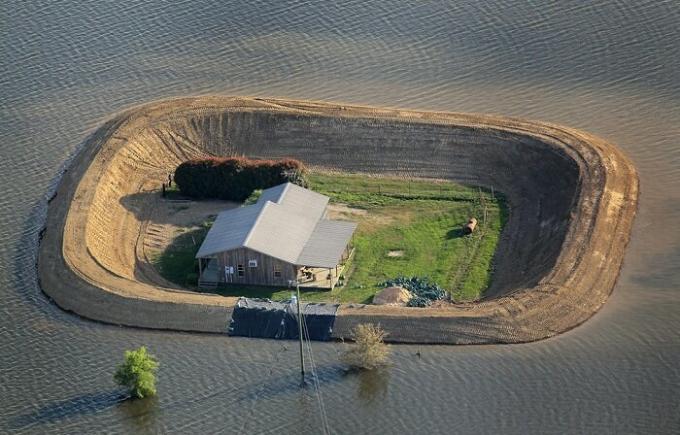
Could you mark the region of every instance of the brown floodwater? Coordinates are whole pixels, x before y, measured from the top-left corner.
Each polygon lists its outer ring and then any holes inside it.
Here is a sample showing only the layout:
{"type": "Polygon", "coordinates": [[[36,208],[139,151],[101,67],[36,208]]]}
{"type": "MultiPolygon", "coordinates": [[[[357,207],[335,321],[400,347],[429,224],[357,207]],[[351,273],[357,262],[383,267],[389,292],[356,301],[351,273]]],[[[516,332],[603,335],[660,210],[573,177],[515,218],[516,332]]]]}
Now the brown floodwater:
{"type": "Polygon", "coordinates": [[[298,388],[296,343],[129,329],[95,323],[61,311],[40,292],[35,272],[36,244],[45,213],[44,198],[59,171],[90,131],[112,113],[138,103],[171,96],[205,94],[272,96],[424,109],[494,113],[557,122],[593,132],[620,146],[637,164],[641,180],[640,209],[618,284],[606,306],[587,323],[559,337],[526,345],[453,347],[394,346],[393,365],[380,373],[345,374],[338,362],[341,344],[313,343],[329,426],[335,433],[673,433],[680,429],[680,143],[680,6],[677,2],[627,1],[584,2],[392,1],[258,1],[143,2],[3,2],[0,12],[2,54],[0,64],[0,300],[0,433],[320,433],[321,419],[314,390],[298,388]],[[122,402],[110,376],[124,349],[144,344],[161,360],[157,399],[139,402],[122,402]]]}

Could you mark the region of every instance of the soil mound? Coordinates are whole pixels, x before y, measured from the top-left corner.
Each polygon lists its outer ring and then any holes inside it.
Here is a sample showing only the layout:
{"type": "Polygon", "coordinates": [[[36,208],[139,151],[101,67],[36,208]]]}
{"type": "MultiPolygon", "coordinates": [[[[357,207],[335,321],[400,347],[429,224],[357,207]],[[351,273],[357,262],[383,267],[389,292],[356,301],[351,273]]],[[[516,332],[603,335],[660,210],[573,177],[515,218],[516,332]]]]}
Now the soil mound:
{"type": "Polygon", "coordinates": [[[226,332],[235,299],[182,291],[157,282],[144,271],[140,253],[145,226],[155,219],[149,198],[179,162],[206,156],[293,157],[310,164],[339,170],[446,179],[493,188],[506,194],[511,213],[496,254],[493,283],[480,303],[431,309],[369,306],[340,307],[333,336],[345,337],[357,323],[378,321],[393,341],[433,343],[486,343],[535,341],[572,328],[593,315],[604,303],[618,276],[637,205],[638,179],[632,163],[612,144],[579,130],[551,124],[492,116],[397,110],[302,101],[221,97],[198,97],[157,102],[127,110],[102,125],[88,139],[61,182],[50,204],[38,262],[41,287],[60,306],[89,318],[118,324],[169,329],[226,332]]]}
{"type": "Polygon", "coordinates": [[[375,305],[399,305],[404,306],[410,300],[412,296],[410,292],[402,287],[387,287],[376,294],[373,299],[372,303],[375,305]]]}

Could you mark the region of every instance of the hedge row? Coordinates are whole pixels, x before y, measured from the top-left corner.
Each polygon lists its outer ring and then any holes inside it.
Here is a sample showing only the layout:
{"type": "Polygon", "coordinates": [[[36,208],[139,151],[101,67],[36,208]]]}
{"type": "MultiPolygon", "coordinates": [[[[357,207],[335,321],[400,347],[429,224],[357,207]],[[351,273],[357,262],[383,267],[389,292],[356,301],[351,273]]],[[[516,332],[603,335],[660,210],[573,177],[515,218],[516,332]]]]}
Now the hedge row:
{"type": "Polygon", "coordinates": [[[287,182],[307,187],[306,169],[300,161],[292,159],[274,160],[257,160],[245,158],[233,157],[229,158],[209,158],[184,162],[175,169],[174,180],[182,194],[194,198],[207,198],[237,201],[244,201],[255,189],[263,189],[287,182]]]}

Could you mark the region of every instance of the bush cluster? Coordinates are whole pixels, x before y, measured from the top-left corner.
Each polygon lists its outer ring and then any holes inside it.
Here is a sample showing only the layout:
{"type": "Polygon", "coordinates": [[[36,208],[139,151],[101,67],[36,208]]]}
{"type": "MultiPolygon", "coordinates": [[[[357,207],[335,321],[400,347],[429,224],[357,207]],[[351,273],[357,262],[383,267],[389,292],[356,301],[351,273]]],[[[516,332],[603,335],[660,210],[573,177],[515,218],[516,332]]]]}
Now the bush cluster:
{"type": "Polygon", "coordinates": [[[351,368],[357,370],[372,370],[378,368],[387,364],[390,352],[389,347],[384,343],[384,339],[387,334],[379,325],[375,325],[371,323],[364,323],[356,326],[352,331],[352,338],[355,343],[341,355],[341,360],[351,368]]]}
{"type": "Polygon", "coordinates": [[[181,164],[175,169],[174,180],[182,194],[193,198],[202,199],[210,198],[237,201],[245,201],[256,189],[265,189],[288,181],[307,188],[306,169],[300,161],[292,159],[272,160],[258,160],[238,157],[228,158],[209,158],[188,161],[181,164]]]}
{"type": "Polygon", "coordinates": [[[127,388],[132,396],[137,398],[141,398],[156,395],[155,378],[155,373],[158,367],[158,363],[154,357],[147,352],[146,348],[143,346],[135,350],[125,351],[125,362],[118,366],[114,375],[114,379],[117,384],[127,388]]]}

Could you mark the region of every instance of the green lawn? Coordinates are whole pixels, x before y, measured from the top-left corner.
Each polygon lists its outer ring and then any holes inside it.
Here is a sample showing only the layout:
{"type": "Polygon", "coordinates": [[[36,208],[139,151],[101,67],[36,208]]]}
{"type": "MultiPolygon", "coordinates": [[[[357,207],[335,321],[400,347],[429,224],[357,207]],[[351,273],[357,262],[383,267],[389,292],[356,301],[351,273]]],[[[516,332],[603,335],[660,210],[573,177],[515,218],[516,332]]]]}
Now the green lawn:
{"type": "Polygon", "coordinates": [[[213,221],[207,221],[198,227],[177,234],[170,245],[162,252],[157,255],[152,257],[151,261],[162,276],[169,281],[187,288],[196,289],[198,277],[198,264],[195,256],[213,221]]]}
{"type": "MultiPolygon", "coordinates": [[[[356,221],[359,225],[354,237],[355,254],[346,271],[347,284],[332,291],[305,291],[302,297],[306,300],[345,302],[370,302],[382,281],[402,275],[427,277],[448,290],[455,300],[474,300],[479,298],[491,279],[491,261],[507,214],[502,196],[476,188],[468,187],[449,182],[369,177],[363,175],[329,174],[314,172],[309,175],[311,189],[329,196],[332,204],[342,204],[362,212],[343,212],[344,217],[356,221]],[[479,219],[478,231],[467,237],[462,234],[461,227],[471,215],[479,219]]],[[[193,255],[205,235],[207,226],[182,235],[156,260],[160,273],[173,282],[190,287],[195,287],[193,255]]],[[[220,294],[237,296],[268,297],[274,299],[286,299],[290,297],[290,289],[259,287],[226,287],[217,290],[220,294]]]]}

